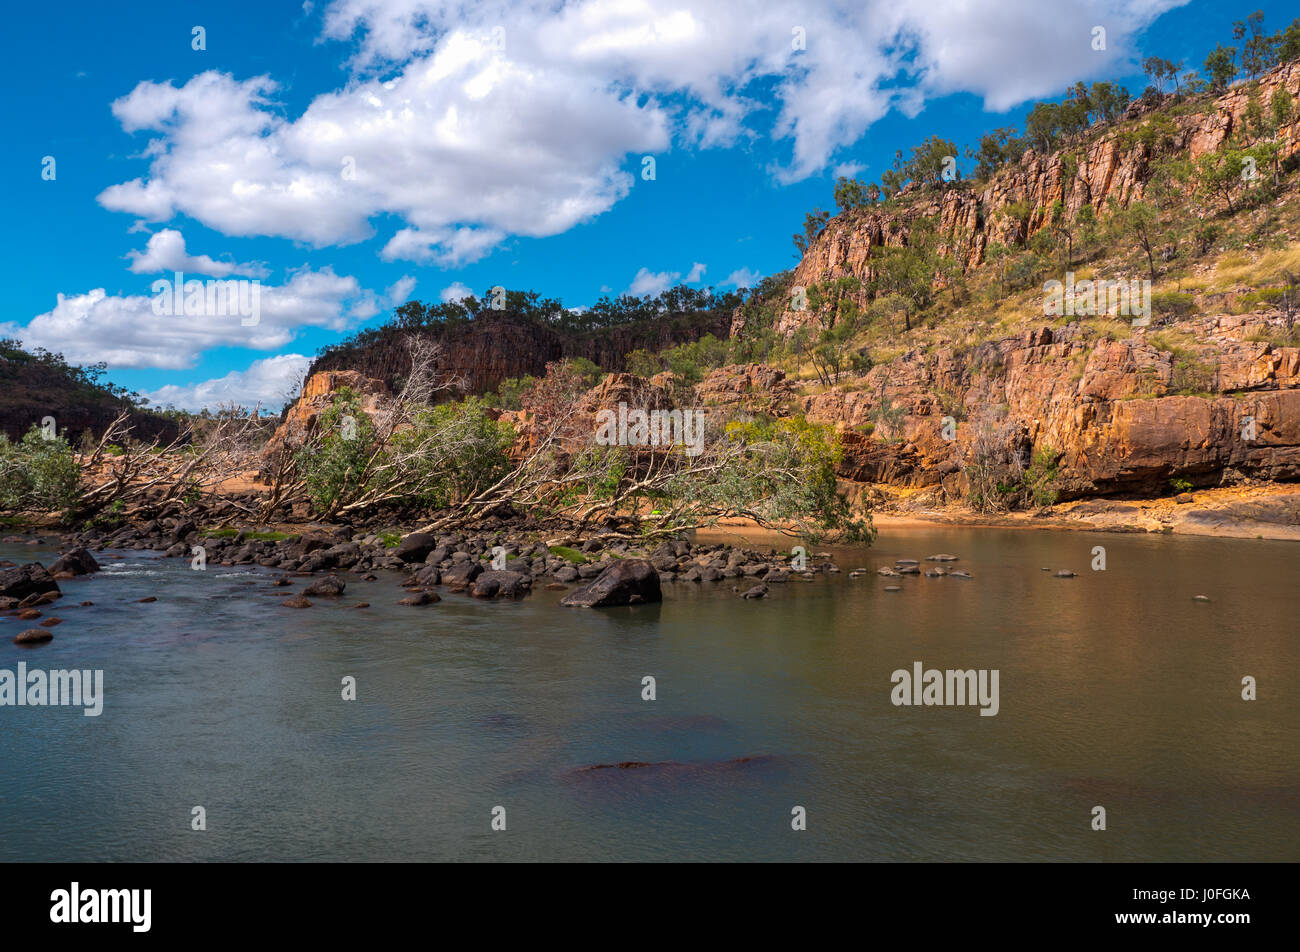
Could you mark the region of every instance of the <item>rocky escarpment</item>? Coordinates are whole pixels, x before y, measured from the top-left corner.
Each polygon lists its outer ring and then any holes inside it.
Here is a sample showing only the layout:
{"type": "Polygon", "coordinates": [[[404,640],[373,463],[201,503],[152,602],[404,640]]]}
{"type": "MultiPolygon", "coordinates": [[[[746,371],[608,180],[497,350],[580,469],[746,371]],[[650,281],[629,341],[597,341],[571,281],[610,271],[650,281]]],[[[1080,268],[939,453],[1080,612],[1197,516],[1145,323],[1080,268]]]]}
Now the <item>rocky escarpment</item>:
{"type": "Polygon", "coordinates": [[[482,315],[472,322],[452,327],[412,331],[396,327],[384,328],[363,344],[322,354],[312,365],[310,374],[333,370],[351,370],[379,380],[394,389],[411,367],[405,339],[411,332],[434,339],[439,346],[438,369],[445,376],[458,379],[460,393],[479,394],[495,391],[505,379],[544,374],[547,363],[567,358],[585,358],[605,370],[622,370],[628,353],[639,348],[655,352],[711,334],[724,337],[729,333],[730,315],[721,310],[716,313],[664,315],[654,321],[641,321],[574,335],[509,313],[482,315]]]}
{"type": "MultiPolygon", "coordinates": [[[[916,221],[926,219],[936,223],[942,251],[952,253],[966,269],[982,263],[988,243],[1021,244],[1049,223],[1053,203],[1060,201],[1070,218],[1086,205],[1100,213],[1112,198],[1122,206],[1143,197],[1157,149],[1194,159],[1216,150],[1240,128],[1248,105],[1248,89],[1238,87],[1213,100],[1204,111],[1170,115],[1170,134],[1162,145],[1128,134],[1119,126],[1094,132],[1085,144],[1044,155],[1029,150],[1013,165],[998,171],[979,192],[966,183],[954,182],[939,190],[923,190],[910,185],[903,190],[903,200],[886,206],[847,211],[831,220],[811,244],[793,274],[792,285],[806,287],[841,277],[853,277],[866,282],[874,281],[873,252],[883,246],[905,246],[916,221]]],[[[1276,67],[1259,79],[1258,98],[1267,106],[1275,90],[1283,89],[1300,99],[1300,62],[1276,67]]],[[[1300,154],[1300,122],[1293,122],[1277,134],[1281,160],[1300,154]]],[[[786,334],[817,318],[806,309],[785,311],[777,321],[777,333],[786,334]]],[[[1124,120],[1128,124],[1153,122],[1155,105],[1141,100],[1134,102],[1124,120]]],[[[738,308],[731,325],[732,336],[743,336],[746,320],[738,308]]]]}
{"type": "MultiPolygon", "coordinates": [[[[1157,495],[1168,492],[1172,479],[1198,486],[1217,486],[1245,479],[1300,480],[1300,348],[1275,346],[1255,338],[1284,321],[1279,314],[1205,317],[1180,323],[1172,346],[1167,331],[1136,329],[1128,339],[1109,338],[1087,322],[1043,327],[969,346],[941,340],[932,351],[912,350],[849,383],[809,395],[778,369],[758,363],[716,369],[688,391],[625,374],[610,374],[588,394],[573,425],[596,427],[596,411],[623,403],[638,407],[697,406],[771,415],[798,413],[838,431],[844,450],[838,476],[852,483],[930,490],[935,503],[960,503],[970,498],[970,471],[992,450],[1027,464],[1036,450],[1049,455],[1058,472],[1052,486],[1062,500],[1119,494],[1157,495]]],[[[277,446],[308,430],[337,387],[346,385],[377,399],[384,386],[352,372],[316,374],[272,441],[277,446]]],[[[532,417],[519,411],[501,415],[519,432],[516,456],[531,450],[532,417]]]]}
{"type": "Polygon", "coordinates": [[[1140,331],[1126,341],[1100,337],[1084,324],[1047,327],[969,347],[940,346],[932,353],[913,351],[871,371],[851,389],[838,388],[800,398],[797,405],[811,420],[838,427],[847,450],[839,474],[855,482],[934,488],[939,502],[965,499],[981,439],[1028,461],[1031,450],[1049,451],[1060,470],[1055,486],[1063,499],[1119,493],[1155,494],[1168,491],[1173,478],[1206,487],[1244,478],[1300,480],[1300,349],[1248,340],[1271,322],[1267,315],[1206,317],[1179,325],[1193,332],[1175,352],[1164,350],[1161,336],[1140,331]]]}

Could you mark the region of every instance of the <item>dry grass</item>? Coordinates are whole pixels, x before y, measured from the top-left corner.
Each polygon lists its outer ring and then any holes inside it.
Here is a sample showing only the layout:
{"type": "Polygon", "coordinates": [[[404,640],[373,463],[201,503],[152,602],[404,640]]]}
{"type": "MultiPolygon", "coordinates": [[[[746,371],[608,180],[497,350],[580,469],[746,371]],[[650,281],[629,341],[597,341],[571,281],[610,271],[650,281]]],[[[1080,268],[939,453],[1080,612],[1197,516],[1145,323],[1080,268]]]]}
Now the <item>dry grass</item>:
{"type": "Polygon", "coordinates": [[[1300,274],[1300,245],[1293,244],[1283,249],[1266,252],[1256,257],[1237,252],[1231,252],[1220,256],[1216,263],[1210,288],[1214,290],[1228,290],[1238,287],[1260,288],[1285,284],[1288,271],[1291,275],[1300,274]]]}

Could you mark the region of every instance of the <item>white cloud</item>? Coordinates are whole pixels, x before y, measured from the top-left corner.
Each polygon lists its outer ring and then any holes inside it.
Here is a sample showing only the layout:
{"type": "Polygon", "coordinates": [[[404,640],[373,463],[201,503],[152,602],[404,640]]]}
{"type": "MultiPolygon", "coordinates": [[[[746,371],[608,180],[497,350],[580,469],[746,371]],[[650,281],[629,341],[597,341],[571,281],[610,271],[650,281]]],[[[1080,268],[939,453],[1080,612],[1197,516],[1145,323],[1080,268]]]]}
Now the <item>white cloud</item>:
{"type": "Polygon", "coordinates": [[[444,268],[457,267],[477,261],[489,254],[506,237],[502,231],[488,228],[444,228],[427,231],[411,228],[405,228],[398,231],[380,252],[384,260],[408,260],[423,264],[435,264],[444,268]]]}
{"type": "Polygon", "coordinates": [[[194,365],[202,351],[219,346],[235,346],[267,351],[289,345],[299,328],[313,326],[342,331],[374,311],[378,297],[362,288],[354,277],[336,275],[330,268],[298,271],[282,286],[259,285],[259,321],[253,326],[243,326],[241,316],[176,316],[155,314],[153,295],[108,295],[103,287],[75,295],[59,294],[55,308],[32,319],[26,326],[0,323],[0,335],[18,338],[27,346],[61,353],[72,363],[106,362],[112,367],[151,367],[181,370],[194,365]]]}
{"type": "Polygon", "coordinates": [[[269,98],[277,86],[266,76],[240,82],[228,75],[207,71],[178,88],[169,83],[144,82],[112,106],[126,131],[147,129],[162,135],[152,147],[149,176],[109,187],[98,198],[105,207],[161,222],[181,212],[227,235],[278,235],[322,246],[354,243],[372,236],[370,217],[389,212],[408,223],[386,245],[383,256],[449,265],[480,259],[507,235],[544,236],[559,233],[606,210],[630,191],[634,178],[619,167],[628,152],[660,152],[668,147],[668,116],[653,102],[638,103],[635,96],[573,85],[562,72],[534,71],[458,34],[447,38],[437,55],[410,63],[394,80],[362,82],[316,98],[299,118],[290,121],[269,110],[269,98]]]}
{"type": "Polygon", "coordinates": [[[466,285],[460,282],[454,282],[440,292],[440,300],[445,303],[454,301],[458,301],[473,294],[472,290],[466,285]]]}
{"type": "Polygon", "coordinates": [[[762,276],[760,272],[754,271],[746,267],[744,267],[732,272],[723,280],[723,286],[733,285],[740,289],[744,289],[752,286],[758,282],[762,276]]]}
{"type": "Polygon", "coordinates": [[[300,115],[285,114],[270,76],[241,79],[209,70],[183,84],[143,82],[112,106],[124,130],[151,132],[148,174],[104,190],[101,204],[157,223],[182,213],[228,235],[276,235],[323,246],[358,242],[373,234],[372,218],[391,214],[402,222],[384,246],[384,257],[448,266],[482,258],[508,236],[555,235],[608,210],[635,186],[628,158],[685,147],[722,147],[763,134],[789,144],[789,156],[770,170],[782,182],[817,174],[892,108],[915,115],[930,97],[969,90],[997,111],[1033,97],[1060,95],[1072,81],[1115,75],[1136,58],[1133,36],[1179,0],[968,0],[955,4],[902,4],[889,0],[693,0],[688,9],[677,0],[486,0],[334,0],[324,9],[323,37],[353,43],[355,76],[343,87],[317,96],[300,115]],[[1107,50],[1092,50],[1092,27],[1107,29],[1107,50]],[[794,30],[806,36],[806,49],[796,49],[794,30]]]}
{"type": "Polygon", "coordinates": [[[652,273],[642,266],[638,271],[626,293],[636,296],[643,296],[648,295],[655,296],[665,291],[675,283],[681,276],[681,272],[672,272],[652,273]]]}
{"type": "Polygon", "coordinates": [[[187,253],[185,240],[181,232],[173,229],[164,229],[150,236],[145,251],[130,251],[127,256],[132,260],[128,270],[140,274],[149,274],[163,272],[185,272],[202,274],[220,278],[232,275],[241,275],[253,278],[264,278],[268,276],[268,269],[261,264],[217,261],[206,255],[193,256],[187,253]]]}
{"type": "Polygon", "coordinates": [[[297,384],[312,362],[311,358],[297,354],[285,354],[254,361],[245,371],[232,371],[224,376],[189,385],[167,385],[144,395],[155,405],[176,407],[193,411],[233,404],[250,407],[260,404],[265,411],[277,412],[291,399],[297,384]]]}
{"type": "Polygon", "coordinates": [[[856,162],[846,162],[835,166],[832,171],[832,176],[837,179],[842,177],[845,178],[854,178],[867,168],[864,164],[856,162]]]}
{"type": "Polygon", "coordinates": [[[685,283],[692,284],[701,281],[706,270],[706,265],[699,262],[694,262],[691,269],[685,279],[685,283]]]}

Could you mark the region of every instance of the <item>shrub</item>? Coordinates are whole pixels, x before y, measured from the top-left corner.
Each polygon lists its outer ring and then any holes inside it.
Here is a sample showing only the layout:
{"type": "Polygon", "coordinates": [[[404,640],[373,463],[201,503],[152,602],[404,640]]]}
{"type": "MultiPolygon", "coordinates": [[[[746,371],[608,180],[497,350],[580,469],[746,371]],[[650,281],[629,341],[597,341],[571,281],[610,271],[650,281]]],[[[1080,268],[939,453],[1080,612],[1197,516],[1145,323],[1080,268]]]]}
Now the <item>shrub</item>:
{"type": "Polygon", "coordinates": [[[1191,294],[1173,291],[1152,293],[1151,298],[1152,311],[1157,315],[1174,319],[1180,319],[1193,313],[1196,309],[1195,297],[1191,294]]]}
{"type": "Polygon", "coordinates": [[[0,509],[9,510],[29,509],[45,512],[61,512],[73,508],[79,497],[81,481],[80,467],[70,446],[62,435],[48,436],[35,424],[18,443],[12,443],[5,434],[0,434],[0,509]]]}

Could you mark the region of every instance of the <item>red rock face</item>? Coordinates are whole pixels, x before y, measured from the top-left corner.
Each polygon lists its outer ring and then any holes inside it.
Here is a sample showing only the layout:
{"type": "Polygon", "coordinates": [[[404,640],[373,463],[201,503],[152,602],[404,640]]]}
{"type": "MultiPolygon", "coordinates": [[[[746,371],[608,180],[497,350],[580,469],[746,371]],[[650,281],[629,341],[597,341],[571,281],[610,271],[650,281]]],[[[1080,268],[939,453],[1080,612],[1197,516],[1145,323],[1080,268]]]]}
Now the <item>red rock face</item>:
{"type": "MultiPolygon", "coordinates": [[[[1018,243],[1029,239],[1049,221],[1051,205],[1060,200],[1071,217],[1087,204],[1100,214],[1113,197],[1122,207],[1143,196],[1152,158],[1151,147],[1140,142],[1125,146],[1118,132],[1102,133],[1081,153],[1077,147],[1041,157],[1030,149],[1015,166],[1000,170],[979,194],[958,186],[926,194],[910,185],[903,192],[914,197],[904,206],[891,209],[860,209],[842,214],[831,220],[794,270],[793,285],[806,287],[840,277],[855,277],[867,283],[875,279],[872,258],[874,248],[904,245],[914,222],[920,217],[938,221],[938,234],[946,238],[938,250],[952,254],[966,269],[980,265],[989,242],[1018,243]],[[1011,215],[1011,206],[1023,203],[1029,210],[1023,218],[1011,215]],[[1069,172],[1078,155],[1077,171],[1069,172]]],[[[1248,90],[1235,88],[1219,97],[1208,112],[1174,116],[1173,148],[1194,159],[1217,149],[1239,128],[1248,103],[1248,90]]],[[[1283,88],[1300,100],[1300,62],[1277,67],[1259,79],[1259,98],[1266,111],[1274,90],[1283,88]]],[[[786,334],[816,319],[809,311],[789,310],[778,320],[777,333],[786,334]]],[[[1300,123],[1294,123],[1280,135],[1282,161],[1300,152],[1300,123]]],[[[1139,101],[1132,104],[1127,118],[1139,118],[1152,108],[1139,101]]],[[[732,336],[743,335],[743,320],[738,311],[733,317],[732,336]]]]}
{"type": "Polygon", "coordinates": [[[378,411],[382,400],[389,395],[388,388],[380,381],[367,377],[357,371],[326,371],[313,374],[305,381],[300,398],[286,410],[283,420],[262,451],[263,458],[268,459],[285,447],[300,446],[315,427],[319,415],[332,404],[336,393],[342,389],[350,389],[360,394],[362,410],[373,417],[378,411]]]}
{"type": "Polygon", "coordinates": [[[776,413],[794,394],[794,388],[786,381],[784,371],[761,364],[731,365],[716,369],[695,387],[695,400],[703,406],[738,407],[754,412],[776,413]]]}
{"type": "Polygon", "coordinates": [[[938,354],[909,353],[867,374],[864,388],[847,392],[837,389],[800,399],[799,407],[812,421],[834,425],[844,431],[845,457],[839,474],[846,479],[914,487],[939,484],[960,495],[963,489],[960,472],[970,460],[971,443],[982,430],[1008,425],[1017,428],[1025,445],[1059,452],[1063,498],[1128,491],[1162,491],[1172,477],[1212,484],[1229,470],[1264,479],[1300,480],[1300,350],[1244,340],[1267,323],[1266,316],[1250,315],[1182,322],[1197,338],[1190,348],[1206,393],[1185,396],[1173,392],[1186,382],[1173,354],[1155,349],[1143,334],[1131,340],[1088,343],[1079,325],[1041,329],[960,352],[949,349],[938,354]],[[943,439],[943,419],[953,417],[952,440],[943,439]],[[881,406],[898,408],[893,415],[881,413],[881,406]]]}

